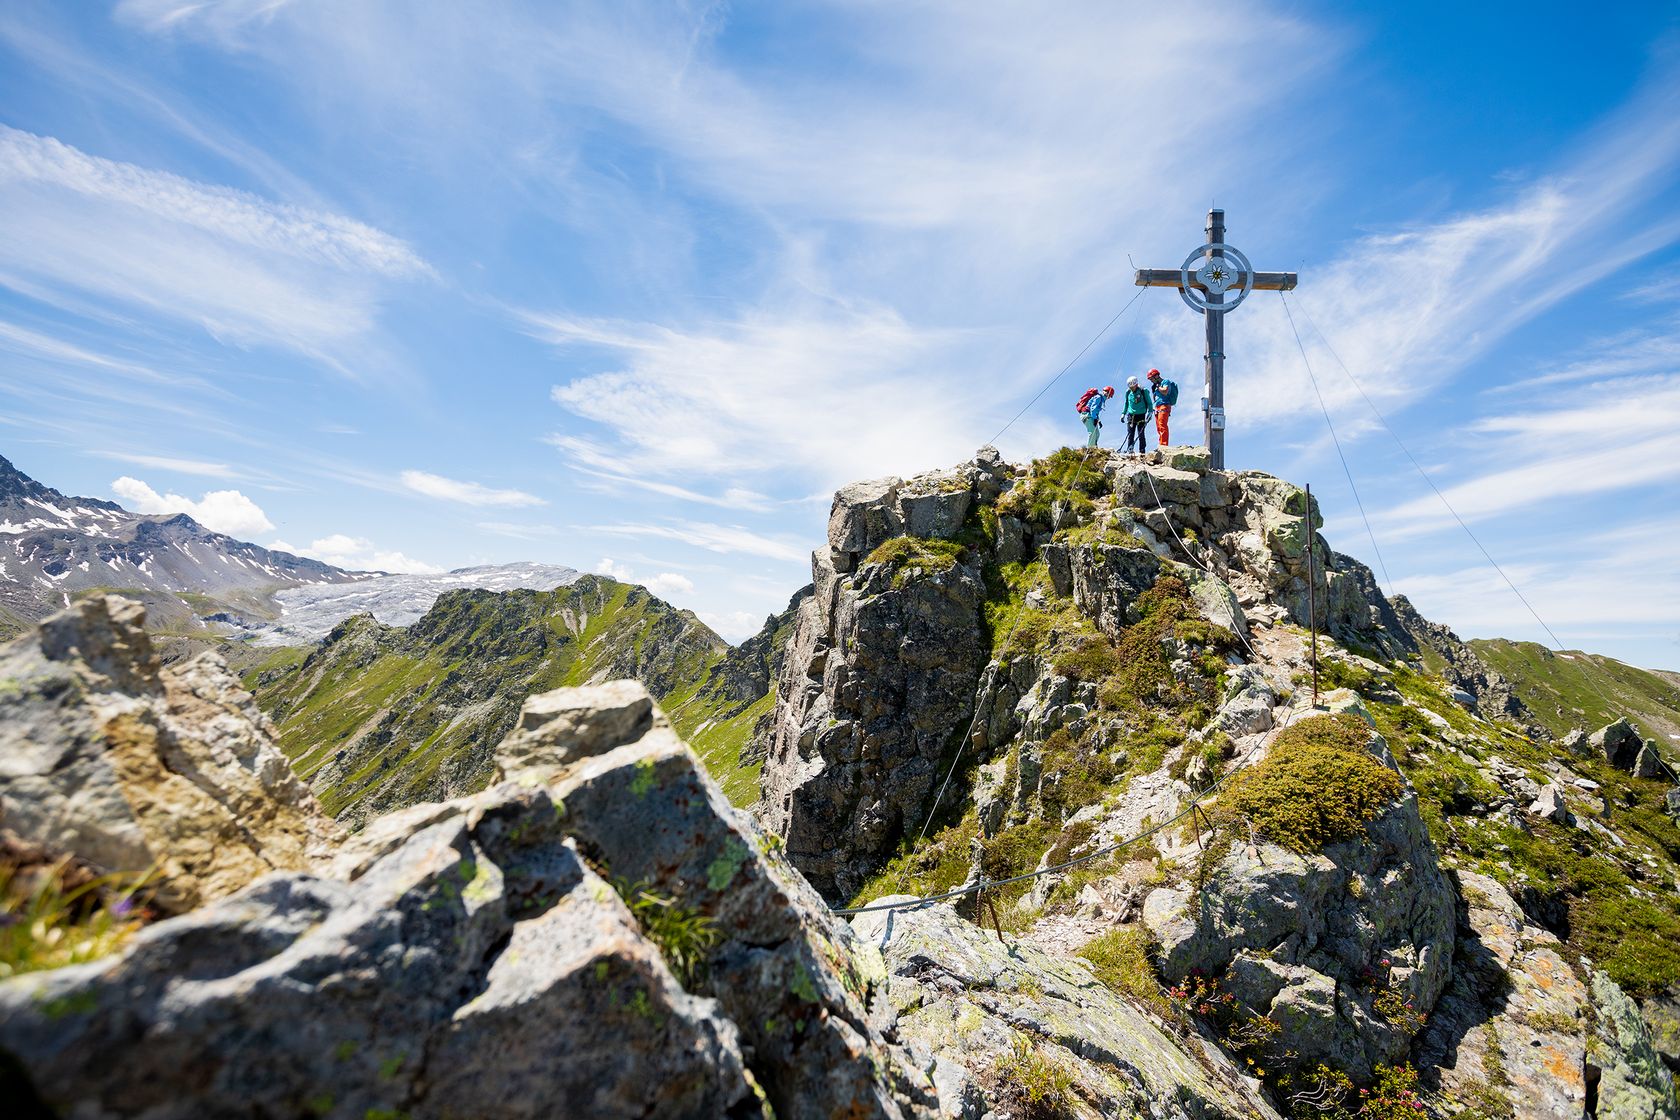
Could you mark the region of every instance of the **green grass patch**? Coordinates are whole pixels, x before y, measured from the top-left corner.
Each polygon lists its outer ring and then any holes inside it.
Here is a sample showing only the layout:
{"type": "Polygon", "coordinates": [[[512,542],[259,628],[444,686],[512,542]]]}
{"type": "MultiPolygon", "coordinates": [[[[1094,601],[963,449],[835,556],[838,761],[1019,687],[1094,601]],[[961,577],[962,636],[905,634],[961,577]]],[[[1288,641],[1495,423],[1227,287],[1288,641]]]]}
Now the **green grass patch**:
{"type": "Polygon", "coordinates": [[[914,578],[940,574],[957,566],[964,548],[959,542],[903,535],[891,538],[875,548],[864,560],[864,565],[885,565],[892,574],[893,587],[901,587],[914,578]]]}
{"type": "Polygon", "coordinates": [[[1117,928],[1100,935],[1077,950],[1076,955],[1090,962],[1097,978],[1114,991],[1130,997],[1162,1019],[1171,1022],[1182,1022],[1184,1018],[1181,1006],[1168,997],[1161,985],[1153,963],[1155,945],[1153,937],[1145,926],[1134,925],[1117,928]]]}

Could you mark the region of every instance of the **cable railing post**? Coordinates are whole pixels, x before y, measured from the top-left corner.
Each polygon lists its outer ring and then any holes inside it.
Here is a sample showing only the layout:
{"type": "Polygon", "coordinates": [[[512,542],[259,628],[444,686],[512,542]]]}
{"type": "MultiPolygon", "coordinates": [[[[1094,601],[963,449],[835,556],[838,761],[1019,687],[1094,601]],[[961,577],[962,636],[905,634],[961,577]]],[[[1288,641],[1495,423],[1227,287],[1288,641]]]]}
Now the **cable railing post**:
{"type": "Polygon", "coordinates": [[[1310,656],[1312,669],[1313,707],[1317,708],[1319,704],[1319,671],[1317,645],[1315,576],[1313,562],[1316,540],[1316,529],[1314,524],[1311,486],[1308,482],[1305,489],[1306,497],[1305,521],[1307,530],[1306,538],[1307,576],[1309,603],[1309,621],[1311,636],[1311,652],[1310,656]]]}

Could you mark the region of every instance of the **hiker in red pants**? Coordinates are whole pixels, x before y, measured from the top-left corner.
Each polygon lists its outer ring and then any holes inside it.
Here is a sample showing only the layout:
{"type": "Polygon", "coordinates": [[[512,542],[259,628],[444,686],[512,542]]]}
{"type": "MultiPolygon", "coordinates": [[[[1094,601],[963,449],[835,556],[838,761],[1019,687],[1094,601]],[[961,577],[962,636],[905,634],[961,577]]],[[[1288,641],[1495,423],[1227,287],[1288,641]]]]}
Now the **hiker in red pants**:
{"type": "Polygon", "coordinates": [[[1171,411],[1178,398],[1178,386],[1174,381],[1164,378],[1158,369],[1151,369],[1147,376],[1150,383],[1151,395],[1155,410],[1156,426],[1160,447],[1167,447],[1169,443],[1169,420],[1171,411]]]}

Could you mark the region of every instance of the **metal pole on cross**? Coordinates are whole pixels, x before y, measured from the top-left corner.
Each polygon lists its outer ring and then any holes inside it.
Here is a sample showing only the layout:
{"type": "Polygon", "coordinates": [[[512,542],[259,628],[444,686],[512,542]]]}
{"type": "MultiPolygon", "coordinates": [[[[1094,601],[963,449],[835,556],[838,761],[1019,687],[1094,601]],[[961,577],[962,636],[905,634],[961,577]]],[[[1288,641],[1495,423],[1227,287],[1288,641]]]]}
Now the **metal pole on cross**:
{"type": "Polygon", "coordinates": [[[1252,290],[1293,290],[1298,284],[1297,274],[1289,272],[1255,272],[1247,257],[1224,241],[1226,230],[1223,209],[1210,209],[1205,230],[1207,241],[1189,255],[1179,269],[1138,269],[1134,282],[1139,286],[1175,287],[1191,310],[1203,314],[1205,329],[1204,377],[1205,393],[1202,401],[1205,441],[1213,468],[1224,469],[1225,410],[1224,406],[1224,315],[1240,304],[1252,290]]]}

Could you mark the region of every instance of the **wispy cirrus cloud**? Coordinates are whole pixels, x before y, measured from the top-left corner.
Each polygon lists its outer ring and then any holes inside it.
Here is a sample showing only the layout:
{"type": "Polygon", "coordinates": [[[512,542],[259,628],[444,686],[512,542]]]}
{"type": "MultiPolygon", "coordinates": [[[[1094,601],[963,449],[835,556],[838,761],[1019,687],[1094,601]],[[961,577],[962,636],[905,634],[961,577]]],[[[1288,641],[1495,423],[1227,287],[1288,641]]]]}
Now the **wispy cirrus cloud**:
{"type": "Polygon", "coordinates": [[[632,522],[594,525],[582,527],[585,531],[612,536],[651,538],[676,541],[716,553],[751,555],[773,560],[801,563],[809,559],[810,550],[808,542],[785,536],[773,536],[736,525],[725,525],[688,521],[675,521],[668,523],[644,523],[632,522]]]}
{"type": "Polygon", "coordinates": [[[382,549],[366,538],[337,533],[313,540],[308,546],[295,546],[277,539],[268,546],[273,549],[311,558],[348,570],[420,574],[434,574],[445,570],[439,566],[412,558],[397,550],[382,549]]]}
{"type": "Polygon", "coordinates": [[[406,470],[401,473],[403,485],[413,492],[437,499],[478,507],[529,507],[547,504],[545,499],[519,490],[491,488],[476,482],[456,480],[418,470],[406,470]]]}
{"type": "Polygon", "coordinates": [[[60,141],[0,125],[0,206],[7,214],[8,237],[0,241],[0,282],[79,311],[87,298],[199,325],[215,336],[237,343],[281,345],[340,366],[339,352],[371,329],[387,284],[432,275],[429,266],[404,241],[343,216],[274,202],[243,192],[88,154],[60,141]]]}

